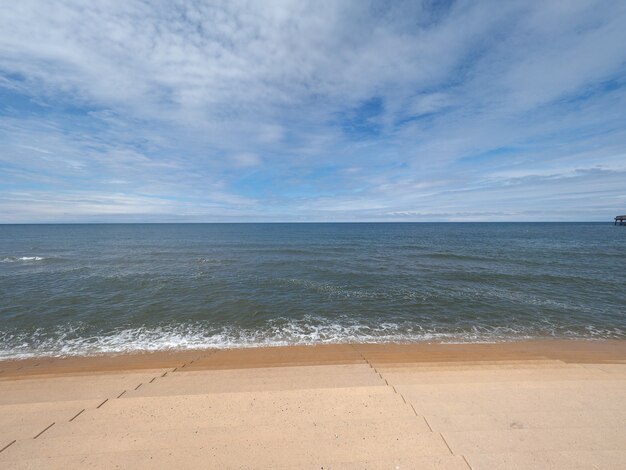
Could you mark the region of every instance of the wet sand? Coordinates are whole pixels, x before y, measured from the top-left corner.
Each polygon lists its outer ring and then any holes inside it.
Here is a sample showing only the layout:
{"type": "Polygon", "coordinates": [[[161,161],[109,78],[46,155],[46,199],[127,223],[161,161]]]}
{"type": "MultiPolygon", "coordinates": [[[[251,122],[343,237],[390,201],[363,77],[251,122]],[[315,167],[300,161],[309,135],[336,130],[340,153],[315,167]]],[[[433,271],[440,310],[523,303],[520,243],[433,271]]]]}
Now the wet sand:
{"type": "Polygon", "coordinates": [[[606,469],[626,467],[626,341],[582,341],[540,340],[494,344],[363,344],[190,351],[73,358],[45,358],[0,362],[0,468],[303,468],[478,469],[521,468],[606,469]]]}

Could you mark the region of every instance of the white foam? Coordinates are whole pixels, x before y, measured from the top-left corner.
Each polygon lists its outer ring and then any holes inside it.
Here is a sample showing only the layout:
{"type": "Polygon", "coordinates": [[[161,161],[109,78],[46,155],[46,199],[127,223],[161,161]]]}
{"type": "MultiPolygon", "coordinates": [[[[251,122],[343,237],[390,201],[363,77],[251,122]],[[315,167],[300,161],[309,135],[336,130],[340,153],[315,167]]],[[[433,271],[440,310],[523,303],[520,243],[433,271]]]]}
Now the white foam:
{"type": "Polygon", "coordinates": [[[51,331],[40,329],[27,333],[12,334],[0,332],[0,359],[11,359],[46,356],[75,356],[173,350],[247,348],[251,347],[349,343],[400,343],[423,342],[466,343],[490,343],[550,336],[555,337],[589,339],[624,338],[626,331],[618,329],[602,331],[590,328],[583,332],[532,328],[476,327],[470,329],[444,330],[440,328],[428,328],[413,324],[399,324],[390,322],[366,325],[344,318],[334,321],[310,316],[296,320],[273,320],[256,329],[227,326],[216,328],[205,322],[172,326],[127,328],[96,335],[88,334],[85,327],[80,325],[68,326],[51,331]]]}
{"type": "Polygon", "coordinates": [[[21,257],[7,257],[3,258],[0,262],[7,263],[20,262],[20,261],[24,262],[35,261],[41,261],[46,259],[45,257],[37,256],[23,256],[21,257]]]}

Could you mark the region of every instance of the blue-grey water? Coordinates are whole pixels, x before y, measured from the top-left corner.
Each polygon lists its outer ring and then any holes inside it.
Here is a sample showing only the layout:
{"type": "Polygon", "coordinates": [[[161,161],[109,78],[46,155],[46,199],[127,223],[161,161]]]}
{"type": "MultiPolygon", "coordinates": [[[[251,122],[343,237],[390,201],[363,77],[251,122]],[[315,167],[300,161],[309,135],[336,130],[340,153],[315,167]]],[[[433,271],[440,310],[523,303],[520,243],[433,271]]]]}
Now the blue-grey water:
{"type": "Polygon", "coordinates": [[[601,223],[414,223],[387,223],[379,224],[274,224],[0,225],[0,358],[166,349],[361,341],[495,341],[539,337],[626,338],[626,228],[601,223]]]}

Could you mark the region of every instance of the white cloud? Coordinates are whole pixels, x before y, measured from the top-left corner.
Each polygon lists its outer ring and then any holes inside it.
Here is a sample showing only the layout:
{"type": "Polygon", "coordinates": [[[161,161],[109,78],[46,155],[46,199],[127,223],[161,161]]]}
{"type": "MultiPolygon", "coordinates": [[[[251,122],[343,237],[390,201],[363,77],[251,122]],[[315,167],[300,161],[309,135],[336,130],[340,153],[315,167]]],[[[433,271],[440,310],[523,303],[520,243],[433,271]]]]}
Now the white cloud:
{"type": "MultiPolygon", "coordinates": [[[[592,200],[597,177],[579,173],[598,167],[621,175],[613,160],[626,152],[626,97],[623,77],[626,70],[626,4],[619,2],[451,2],[435,9],[430,2],[225,2],[179,1],[157,7],[154,3],[63,0],[52,3],[21,0],[0,12],[0,90],[7,98],[0,108],[0,183],[9,191],[32,186],[49,195],[75,191],[103,199],[103,204],[80,205],[70,197],[57,200],[58,211],[35,200],[20,199],[20,208],[32,221],[45,214],[82,216],[127,213],[104,197],[110,192],[141,201],[147,196],[180,203],[138,203],[127,207],[149,215],[185,212],[196,217],[317,218],[329,212],[344,218],[424,217],[445,212],[499,218],[525,211],[534,217],[555,216],[540,199],[524,197],[524,191],[535,191],[538,177],[557,174],[559,185],[543,185],[537,194],[558,199],[569,187],[561,179],[564,174],[590,185],[577,187],[592,200]],[[252,172],[258,180],[242,182],[239,178],[252,172]],[[380,109],[366,108],[375,101],[380,109]],[[509,201],[502,211],[499,200],[509,201]]],[[[598,219],[618,209],[619,202],[596,204],[598,219]]],[[[16,220],[17,215],[2,207],[0,220],[16,220]]],[[[580,207],[563,196],[563,209],[580,207]]]]}
{"type": "Polygon", "coordinates": [[[240,168],[253,167],[257,166],[261,164],[261,159],[256,153],[242,153],[234,155],[232,160],[235,166],[240,168]]]}
{"type": "Polygon", "coordinates": [[[420,115],[432,113],[439,111],[450,105],[451,101],[447,94],[443,93],[431,93],[429,94],[419,95],[413,102],[409,109],[410,114],[415,115],[420,115]]]}

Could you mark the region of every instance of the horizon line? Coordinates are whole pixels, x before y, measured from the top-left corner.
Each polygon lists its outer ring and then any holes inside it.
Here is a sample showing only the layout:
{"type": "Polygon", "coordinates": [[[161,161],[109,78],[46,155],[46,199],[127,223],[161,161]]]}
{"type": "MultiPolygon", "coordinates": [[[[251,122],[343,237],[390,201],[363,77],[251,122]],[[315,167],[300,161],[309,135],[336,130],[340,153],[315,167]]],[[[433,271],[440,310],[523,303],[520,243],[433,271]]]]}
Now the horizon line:
{"type": "Polygon", "coordinates": [[[489,224],[500,224],[504,223],[511,224],[534,223],[538,224],[545,223],[555,224],[588,223],[601,224],[605,223],[613,225],[614,219],[609,220],[576,220],[568,221],[548,220],[544,221],[530,220],[504,221],[489,221],[485,220],[467,221],[240,221],[218,222],[0,222],[0,226],[21,225],[186,225],[237,224],[241,225],[252,224],[470,224],[474,223],[489,224]]]}

